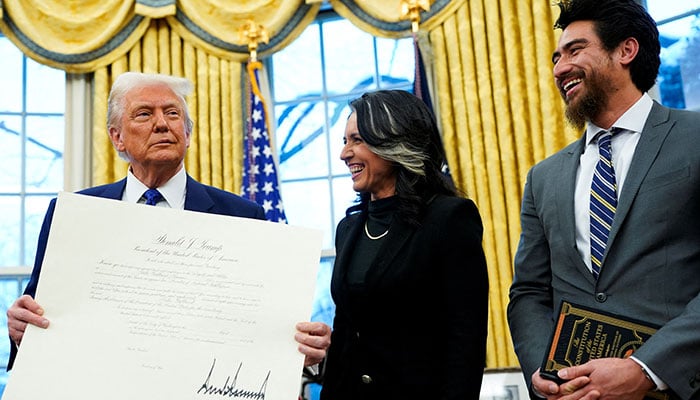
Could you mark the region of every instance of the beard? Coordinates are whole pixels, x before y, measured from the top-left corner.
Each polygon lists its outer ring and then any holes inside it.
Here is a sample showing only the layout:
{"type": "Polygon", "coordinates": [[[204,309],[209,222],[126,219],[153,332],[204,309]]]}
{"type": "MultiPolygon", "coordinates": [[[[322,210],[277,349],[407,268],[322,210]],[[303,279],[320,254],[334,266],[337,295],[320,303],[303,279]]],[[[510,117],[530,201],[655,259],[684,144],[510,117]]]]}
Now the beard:
{"type": "Polygon", "coordinates": [[[612,84],[609,79],[598,73],[594,72],[587,76],[581,84],[585,84],[585,91],[578,94],[578,99],[574,99],[570,101],[566,101],[566,106],[565,115],[569,123],[576,129],[581,130],[585,127],[586,122],[593,119],[603,111],[607,103],[612,84]]]}

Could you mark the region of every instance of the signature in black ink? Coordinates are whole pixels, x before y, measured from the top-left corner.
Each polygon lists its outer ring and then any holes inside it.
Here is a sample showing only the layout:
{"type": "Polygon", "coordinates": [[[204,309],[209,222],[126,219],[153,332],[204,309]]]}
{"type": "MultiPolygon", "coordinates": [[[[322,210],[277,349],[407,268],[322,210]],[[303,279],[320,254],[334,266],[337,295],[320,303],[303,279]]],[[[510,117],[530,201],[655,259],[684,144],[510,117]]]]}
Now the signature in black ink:
{"type": "Polygon", "coordinates": [[[242,361],[239,365],[233,378],[229,375],[223,385],[220,388],[210,383],[210,379],[214,371],[216,359],[214,359],[211,367],[206,379],[199,389],[196,393],[213,396],[219,396],[233,398],[256,399],[264,399],[265,397],[266,388],[270,374],[269,370],[258,391],[249,390],[237,387],[237,380],[243,365],[242,361]]]}

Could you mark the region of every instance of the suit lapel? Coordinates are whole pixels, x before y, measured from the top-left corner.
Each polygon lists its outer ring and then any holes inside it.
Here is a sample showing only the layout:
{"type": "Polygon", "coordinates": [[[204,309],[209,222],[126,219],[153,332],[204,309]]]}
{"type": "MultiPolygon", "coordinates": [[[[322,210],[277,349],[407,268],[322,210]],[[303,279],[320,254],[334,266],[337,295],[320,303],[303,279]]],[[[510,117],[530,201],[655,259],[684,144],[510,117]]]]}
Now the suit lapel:
{"type": "Polygon", "coordinates": [[[204,185],[196,181],[187,174],[185,204],[184,208],[186,210],[202,212],[207,212],[214,206],[214,202],[204,188],[204,185]]]}
{"type": "Polygon", "coordinates": [[[616,236],[620,229],[631,207],[643,181],[655,159],[673,124],[669,119],[670,110],[656,103],[654,103],[644,128],[632,159],[622,192],[620,194],[618,205],[608,241],[608,249],[612,246],[616,236]]]}
{"type": "Polygon", "coordinates": [[[104,191],[98,195],[101,197],[110,199],[121,200],[126,186],[127,179],[125,178],[121,180],[112,184],[104,185],[104,191]]]}
{"type": "Polygon", "coordinates": [[[584,134],[581,139],[565,153],[560,166],[557,170],[557,178],[555,184],[558,219],[563,235],[563,242],[572,263],[593,285],[595,280],[588,268],[581,258],[576,246],[575,205],[576,178],[581,156],[585,147],[586,136],[584,134]]]}

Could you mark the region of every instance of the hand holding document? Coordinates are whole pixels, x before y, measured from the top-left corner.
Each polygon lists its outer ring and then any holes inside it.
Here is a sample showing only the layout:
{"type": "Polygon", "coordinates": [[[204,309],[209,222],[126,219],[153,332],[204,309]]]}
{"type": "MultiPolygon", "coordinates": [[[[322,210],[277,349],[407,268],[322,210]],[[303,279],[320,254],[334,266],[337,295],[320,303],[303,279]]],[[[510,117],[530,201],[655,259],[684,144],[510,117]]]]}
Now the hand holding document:
{"type": "Polygon", "coordinates": [[[293,338],[296,322],[309,319],[321,244],[321,232],[263,221],[152,207],[60,192],[36,297],[52,324],[45,330],[30,326],[26,332],[3,399],[104,400],[240,398],[294,400],[298,396],[303,359],[293,338]]]}

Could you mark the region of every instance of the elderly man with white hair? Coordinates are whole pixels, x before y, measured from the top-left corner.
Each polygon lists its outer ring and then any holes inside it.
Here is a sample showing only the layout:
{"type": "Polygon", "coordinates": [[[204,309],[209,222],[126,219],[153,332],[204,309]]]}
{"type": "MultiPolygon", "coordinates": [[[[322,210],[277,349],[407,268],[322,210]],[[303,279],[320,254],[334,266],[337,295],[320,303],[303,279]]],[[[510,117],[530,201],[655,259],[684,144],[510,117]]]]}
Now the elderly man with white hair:
{"type": "MultiPolygon", "coordinates": [[[[117,182],[81,190],[79,194],[192,211],[264,220],[264,211],[259,205],[228,192],[198,182],[187,174],[184,167],[184,158],[191,139],[193,123],[190,119],[185,97],[192,92],[192,83],[187,79],[168,75],[128,72],[121,75],[115,80],[109,96],[107,121],[108,133],[113,145],[123,159],[130,163],[127,177],[117,182]]],[[[8,371],[12,366],[28,323],[45,329],[49,324],[42,308],[34,299],[39,279],[55,205],[55,198],[50,204],[40,233],[33,272],[24,294],[14,302],[8,311],[8,329],[11,340],[11,352],[8,371]]],[[[323,359],[330,341],[330,328],[321,322],[300,322],[296,327],[295,339],[299,344],[299,351],[306,356],[305,365],[315,365],[323,359]]]]}

